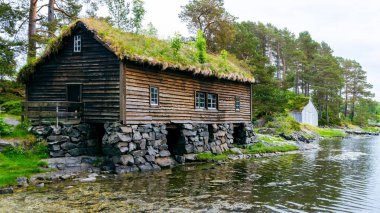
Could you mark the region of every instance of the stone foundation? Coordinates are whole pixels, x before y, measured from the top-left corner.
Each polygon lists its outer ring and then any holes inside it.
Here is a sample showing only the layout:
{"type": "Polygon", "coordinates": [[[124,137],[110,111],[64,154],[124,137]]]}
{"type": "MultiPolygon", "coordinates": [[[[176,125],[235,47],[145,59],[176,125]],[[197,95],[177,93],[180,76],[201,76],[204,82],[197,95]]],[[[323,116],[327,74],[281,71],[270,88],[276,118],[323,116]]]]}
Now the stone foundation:
{"type": "Polygon", "coordinates": [[[214,124],[210,125],[206,124],[183,124],[181,127],[181,137],[183,137],[185,144],[185,150],[184,150],[186,154],[195,154],[205,152],[211,152],[216,154],[220,154],[225,151],[229,149],[230,146],[233,142],[233,124],[214,124]]]}
{"type": "Polygon", "coordinates": [[[102,143],[103,154],[111,157],[116,167],[116,172],[119,173],[138,171],[160,170],[161,168],[170,167],[176,164],[175,160],[171,158],[171,154],[168,150],[166,125],[162,124],[130,125],[123,125],[119,123],[113,123],[109,124],[104,124],[106,132],[103,138],[102,143]]]}
{"type": "Polygon", "coordinates": [[[181,127],[181,137],[179,141],[184,141],[184,152],[187,154],[195,154],[205,152],[210,152],[216,154],[220,154],[232,147],[232,144],[236,142],[238,144],[250,144],[256,142],[256,136],[253,131],[253,127],[251,123],[240,124],[239,130],[239,134],[234,134],[234,124],[224,123],[226,124],[183,124],[181,127]],[[234,139],[234,135],[238,137],[234,139]]]}
{"type": "Polygon", "coordinates": [[[51,157],[71,157],[87,155],[101,155],[105,156],[106,161],[111,163],[110,169],[120,173],[139,171],[148,171],[157,170],[174,166],[177,162],[194,161],[196,153],[209,152],[216,154],[220,154],[230,149],[233,143],[244,144],[254,143],[257,140],[253,130],[252,124],[248,123],[236,124],[170,124],[167,130],[167,125],[162,124],[126,125],[116,122],[104,124],[104,135],[102,139],[96,138],[98,129],[94,126],[89,124],[69,125],[62,125],[58,127],[52,126],[36,126],[31,129],[39,138],[47,140],[51,157]],[[176,132],[170,135],[168,130],[176,132]],[[171,141],[169,146],[168,141],[169,137],[171,141]]]}
{"type": "Polygon", "coordinates": [[[47,141],[51,157],[70,157],[86,155],[99,155],[101,152],[100,148],[100,144],[95,136],[95,131],[94,127],[88,124],[82,123],[84,124],[72,125],[59,125],[58,127],[54,126],[44,125],[36,126],[32,127],[31,131],[36,135],[38,139],[43,139],[47,141]]]}

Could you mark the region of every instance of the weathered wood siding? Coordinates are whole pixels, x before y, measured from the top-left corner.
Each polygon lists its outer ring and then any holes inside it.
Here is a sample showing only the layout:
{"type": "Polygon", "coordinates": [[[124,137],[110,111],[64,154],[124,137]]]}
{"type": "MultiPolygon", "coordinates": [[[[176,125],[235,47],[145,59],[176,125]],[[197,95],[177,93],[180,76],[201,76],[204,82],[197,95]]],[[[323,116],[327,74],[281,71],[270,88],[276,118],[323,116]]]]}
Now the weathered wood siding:
{"type": "Polygon", "coordinates": [[[250,111],[250,84],[246,84],[229,81],[223,81],[212,78],[196,77],[190,74],[172,71],[159,71],[128,64],[125,69],[126,89],[126,123],[156,123],[161,122],[166,123],[170,122],[177,123],[200,122],[201,123],[220,123],[229,122],[234,123],[245,122],[249,122],[251,118],[250,111]],[[195,109],[195,92],[197,91],[214,93],[218,94],[218,110],[195,109]],[[150,106],[150,94],[149,90],[150,86],[157,86],[159,89],[159,107],[150,106]],[[235,111],[235,96],[240,97],[241,106],[240,111],[235,111]]]}
{"type": "Polygon", "coordinates": [[[73,36],[67,38],[64,42],[64,48],[58,54],[50,56],[44,63],[37,67],[37,70],[33,77],[27,85],[27,97],[28,101],[67,101],[66,83],[82,83],[82,102],[84,102],[84,118],[85,122],[99,122],[116,121],[120,120],[120,61],[113,53],[108,50],[97,41],[90,32],[79,28],[73,35],[81,34],[82,40],[82,50],[80,54],[73,53],[73,36]]]}

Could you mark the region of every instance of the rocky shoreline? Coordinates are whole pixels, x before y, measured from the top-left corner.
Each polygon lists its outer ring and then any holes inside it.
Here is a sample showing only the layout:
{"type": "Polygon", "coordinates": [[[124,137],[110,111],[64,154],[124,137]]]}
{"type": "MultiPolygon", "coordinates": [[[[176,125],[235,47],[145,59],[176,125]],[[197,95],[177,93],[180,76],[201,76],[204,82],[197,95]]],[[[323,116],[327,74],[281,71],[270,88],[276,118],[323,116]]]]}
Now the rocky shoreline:
{"type": "MultiPolygon", "coordinates": [[[[317,141],[323,138],[312,132],[295,132],[290,135],[280,134],[278,138],[288,141],[284,143],[286,144],[298,146],[300,150],[285,152],[266,153],[254,154],[245,154],[238,148],[234,147],[230,147],[230,150],[235,154],[229,154],[227,159],[223,160],[198,160],[195,153],[182,155],[183,159],[176,159],[172,158],[171,162],[165,167],[157,166],[156,167],[152,166],[146,169],[141,169],[140,166],[133,165],[126,167],[121,166],[113,167],[115,161],[120,162],[127,161],[132,159],[110,159],[109,156],[67,156],[51,158],[46,160],[48,164],[48,168],[55,170],[53,171],[35,175],[30,178],[20,177],[17,180],[17,189],[25,188],[28,186],[43,187],[47,184],[52,184],[56,181],[73,180],[81,182],[93,182],[100,178],[106,178],[124,173],[137,172],[154,172],[166,168],[172,168],[178,165],[182,165],[186,163],[196,163],[213,162],[217,164],[220,164],[224,162],[254,158],[264,158],[290,154],[294,154],[313,149],[317,149],[318,145],[317,141]],[[311,139],[304,136],[308,134],[311,135],[315,138],[311,139]]],[[[380,134],[351,130],[344,130],[349,135],[373,136],[380,134]]],[[[0,188],[0,194],[8,194],[14,192],[14,187],[7,187],[3,188],[0,188]]],[[[264,129],[259,131],[265,137],[274,137],[274,136],[270,129],[264,129]]],[[[260,142],[270,146],[270,143],[261,140],[260,142]]]]}
{"type": "MultiPolygon", "coordinates": [[[[97,164],[108,159],[106,156],[100,156],[96,157],[92,156],[78,156],[76,157],[71,157],[51,158],[46,160],[49,168],[53,168],[55,171],[34,175],[30,178],[23,177],[19,177],[17,186],[1,188],[0,190],[0,194],[9,194],[14,192],[14,187],[20,190],[25,189],[29,186],[41,188],[45,186],[45,184],[54,184],[54,182],[59,181],[72,180],[82,182],[93,182],[101,178],[107,178],[125,173],[136,172],[153,172],[160,171],[162,168],[151,169],[144,171],[138,169],[125,171],[119,170],[112,171],[97,164]]],[[[302,141],[292,141],[291,144],[296,144],[300,149],[295,151],[270,153],[250,154],[243,154],[239,148],[230,148],[236,154],[230,154],[226,160],[213,160],[209,161],[205,160],[198,160],[195,154],[189,154],[186,158],[186,163],[197,163],[214,162],[216,165],[224,163],[223,162],[239,160],[255,158],[265,158],[283,155],[294,154],[309,150],[318,148],[317,143],[306,143],[302,141]]],[[[177,163],[169,168],[179,165],[184,165],[185,162],[181,163],[177,163]]]]}

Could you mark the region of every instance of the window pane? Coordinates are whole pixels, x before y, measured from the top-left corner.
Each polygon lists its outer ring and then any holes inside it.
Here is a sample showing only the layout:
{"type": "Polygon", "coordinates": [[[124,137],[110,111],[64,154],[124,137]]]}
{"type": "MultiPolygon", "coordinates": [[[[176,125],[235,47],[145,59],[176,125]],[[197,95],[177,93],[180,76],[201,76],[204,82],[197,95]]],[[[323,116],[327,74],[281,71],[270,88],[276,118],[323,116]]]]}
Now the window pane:
{"type": "Polygon", "coordinates": [[[196,108],[205,108],[205,93],[201,92],[196,92],[196,108]]]}
{"type": "Polygon", "coordinates": [[[79,35],[75,35],[74,38],[74,52],[81,52],[81,36],[79,35]]]}
{"type": "Polygon", "coordinates": [[[239,111],[240,109],[240,98],[238,97],[236,97],[235,101],[235,105],[236,111],[239,111]]]}
{"type": "Polygon", "coordinates": [[[217,95],[215,94],[210,94],[212,93],[208,94],[208,108],[211,109],[216,109],[217,107],[217,95]]]}
{"type": "Polygon", "coordinates": [[[150,101],[151,105],[158,105],[158,88],[156,87],[151,87],[150,90],[150,101]]]}

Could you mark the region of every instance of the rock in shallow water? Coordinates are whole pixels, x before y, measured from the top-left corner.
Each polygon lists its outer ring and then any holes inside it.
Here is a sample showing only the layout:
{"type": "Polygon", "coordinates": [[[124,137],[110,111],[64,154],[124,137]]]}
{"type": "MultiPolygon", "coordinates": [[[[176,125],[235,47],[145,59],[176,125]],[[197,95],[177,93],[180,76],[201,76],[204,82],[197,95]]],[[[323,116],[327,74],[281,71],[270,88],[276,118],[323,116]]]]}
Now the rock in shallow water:
{"type": "Polygon", "coordinates": [[[13,188],[11,187],[7,187],[5,188],[0,188],[0,194],[9,194],[13,193],[13,188]]]}
{"type": "Polygon", "coordinates": [[[96,177],[90,176],[92,177],[88,177],[86,178],[80,179],[80,182],[95,182],[96,181],[96,177]]]}
{"type": "Polygon", "coordinates": [[[24,187],[28,186],[28,181],[27,177],[17,177],[17,186],[22,187],[24,187]]]}

